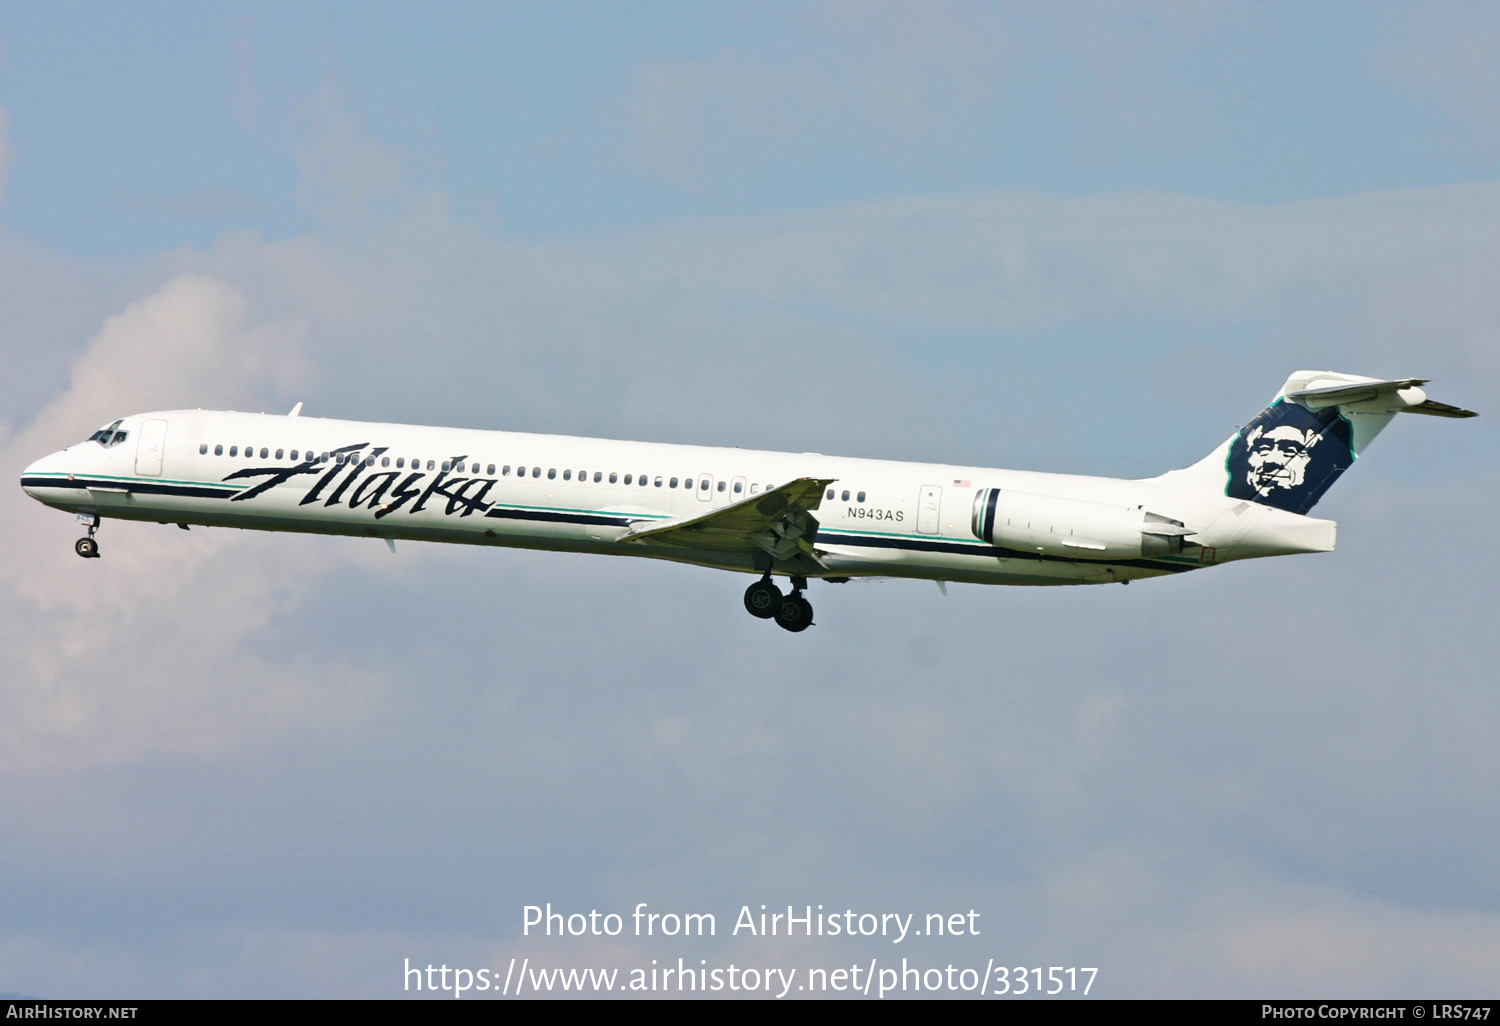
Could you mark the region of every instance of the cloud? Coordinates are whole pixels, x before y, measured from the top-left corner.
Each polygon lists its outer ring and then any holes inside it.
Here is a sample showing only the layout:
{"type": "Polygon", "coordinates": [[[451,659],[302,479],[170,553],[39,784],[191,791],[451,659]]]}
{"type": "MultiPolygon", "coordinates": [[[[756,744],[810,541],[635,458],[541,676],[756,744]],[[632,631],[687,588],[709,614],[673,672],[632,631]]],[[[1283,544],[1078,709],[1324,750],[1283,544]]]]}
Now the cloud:
{"type": "Polygon", "coordinates": [[[397,196],[402,182],[402,154],[364,131],[357,116],[349,108],[348,92],[332,79],[301,104],[296,121],[298,138],[292,149],[299,171],[297,194],[300,205],[325,229],[343,232],[356,231],[367,226],[372,210],[397,196]]]}
{"type": "MultiPolygon", "coordinates": [[[[73,558],[69,524],[12,490],[0,499],[2,808],[17,827],[7,960],[26,981],[141,978],[151,994],[286,993],[397,992],[397,959],[475,962],[531,952],[513,925],[523,902],[628,910],[637,901],[731,917],[741,903],[808,901],[907,910],[983,908],[985,950],[1058,951],[1085,964],[1135,966],[1140,993],[1187,993],[1208,950],[1230,966],[1211,979],[1230,992],[1303,982],[1301,933],[1330,942],[1368,928],[1376,939],[1327,971],[1358,994],[1404,935],[1441,954],[1468,940],[1489,951],[1490,913],[1453,911],[1463,892],[1493,904],[1494,825],[1413,847],[1407,823],[1444,833],[1496,786],[1482,746],[1495,716],[1478,580],[1492,557],[1432,541],[1483,535],[1493,443],[1482,426],[1409,418],[1324,501],[1345,524],[1341,552],[1116,589],[937,589],[919,583],[827,586],[814,594],[820,623],[792,648],[740,612],[734,577],[656,562],[406,544],[394,559],[374,542],[109,523],[100,562],[73,558]]],[[[1144,474],[1206,453],[1297,365],[1439,376],[1436,397],[1471,404],[1493,386],[1494,183],[1287,203],[1240,205],[1145,192],[1078,197],[1011,192],[899,199],[766,218],[699,219],[541,243],[493,236],[456,217],[442,195],[395,191],[363,207],[358,229],[270,239],[246,232],[150,261],[157,283],[103,321],[64,385],[0,452],[12,469],[122,413],[163,405],[271,408],[300,397],[312,414],[996,463],[1144,474]]],[[[764,948],[741,941],[708,951],[816,964],[831,950],[764,948]]],[[[645,947],[548,950],[560,963],[676,955],[645,947]]],[[[1433,956],[1406,989],[1452,980],[1433,956]]],[[[348,119],[349,153],[368,142],[348,119]]]]}
{"type": "Polygon", "coordinates": [[[1369,57],[1376,74],[1422,97],[1448,117],[1461,131],[1461,145],[1491,157],[1500,151],[1500,112],[1492,100],[1500,91],[1500,9],[1488,3],[1428,2],[1401,7],[1383,23],[1369,57]]]}
{"type": "Polygon", "coordinates": [[[1202,93],[1181,81],[1183,57],[1200,53],[1227,29],[1247,21],[1245,9],[1226,3],[1094,5],[1087,18],[1046,5],[907,4],[829,1],[794,5],[757,50],[726,47],[709,56],[650,61],[635,69],[620,113],[623,138],[615,157],[625,168],[683,189],[702,191],[762,182],[784,168],[803,176],[832,162],[844,179],[860,182],[895,172],[926,182],[959,180],[978,166],[1009,180],[1005,166],[1031,166],[1039,154],[1066,154],[1060,172],[1079,163],[1103,164],[1146,149],[1154,157],[1193,150],[1216,133],[1202,93]]]}
{"type": "Polygon", "coordinates": [[[1005,76],[1014,51],[999,20],[984,9],[945,2],[916,8],[897,3],[836,3],[802,6],[788,28],[791,33],[832,44],[825,48],[800,37],[785,60],[778,62],[727,49],[711,58],[653,62],[638,69],[627,98],[626,138],[619,155],[627,167],[686,188],[703,188],[710,172],[720,175],[723,144],[786,152],[843,141],[901,158],[919,144],[934,158],[967,136],[965,121],[992,98],[1005,76]]]}
{"type": "Polygon", "coordinates": [[[230,45],[230,56],[228,68],[230,103],[235,119],[245,131],[253,133],[259,128],[260,112],[259,95],[254,74],[255,56],[254,20],[247,18],[238,23],[236,34],[230,45]]]}
{"type": "Polygon", "coordinates": [[[1267,992],[1257,981],[1275,980],[1275,994],[1292,999],[1356,993],[1373,998],[1404,998],[1423,988],[1432,993],[1489,993],[1495,986],[1500,958],[1500,919],[1480,913],[1451,912],[1437,914],[1361,900],[1326,889],[1272,888],[1232,887],[1208,897],[1194,915],[1196,923],[1183,932],[1175,926],[1142,940],[1145,948],[1163,953],[1156,992],[1205,997],[1257,997],[1267,992]]]}
{"type": "Polygon", "coordinates": [[[4,107],[0,107],[0,200],[3,200],[8,185],[10,172],[15,162],[16,155],[11,138],[11,121],[9,112],[4,107]]]}
{"type": "MultiPolygon", "coordinates": [[[[185,537],[143,525],[110,523],[100,537],[109,558],[95,565],[56,559],[69,545],[60,517],[11,487],[0,493],[7,530],[0,538],[0,603],[5,609],[1,631],[10,666],[0,697],[4,710],[4,762],[8,770],[85,766],[137,759],[150,751],[208,754],[266,727],[333,713],[348,675],[333,667],[324,687],[308,692],[301,668],[269,662],[244,641],[269,623],[318,572],[338,559],[333,553],[259,547],[236,532],[196,531],[185,537]],[[220,586],[198,594],[198,583],[227,558],[240,569],[220,586]],[[122,663],[135,686],[118,688],[122,663]]],[[[31,424],[6,441],[0,459],[15,480],[23,466],[51,450],[79,442],[88,427],[141,409],[250,406],[303,380],[302,328],[293,320],[248,327],[246,300],[222,280],[182,274],[109,319],[73,363],[70,385],[42,408],[31,424]]]]}

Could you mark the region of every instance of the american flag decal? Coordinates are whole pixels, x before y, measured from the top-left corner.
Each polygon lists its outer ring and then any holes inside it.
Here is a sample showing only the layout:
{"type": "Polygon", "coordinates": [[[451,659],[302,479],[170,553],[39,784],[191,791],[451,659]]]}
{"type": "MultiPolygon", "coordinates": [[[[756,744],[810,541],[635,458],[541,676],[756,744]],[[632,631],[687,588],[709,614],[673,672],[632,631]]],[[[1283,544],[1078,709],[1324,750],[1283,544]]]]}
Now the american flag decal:
{"type": "Polygon", "coordinates": [[[956,479],[952,482],[955,487],[971,487],[971,481],[966,479],[962,480],[956,479]]]}

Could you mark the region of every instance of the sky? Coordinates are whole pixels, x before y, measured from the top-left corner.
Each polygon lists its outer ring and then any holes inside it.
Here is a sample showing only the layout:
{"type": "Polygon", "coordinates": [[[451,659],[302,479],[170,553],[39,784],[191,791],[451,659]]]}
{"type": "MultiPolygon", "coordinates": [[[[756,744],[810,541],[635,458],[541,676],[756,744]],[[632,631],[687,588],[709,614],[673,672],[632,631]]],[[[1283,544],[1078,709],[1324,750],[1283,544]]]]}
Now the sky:
{"type": "Polygon", "coordinates": [[[406,965],[632,969],[673,964],[795,969],[860,965],[1097,967],[1092,997],[1472,997],[1500,991],[1500,766],[1491,522],[1497,495],[1500,289],[1500,8],[1488,3],[761,3],[0,4],[0,472],[0,836],[0,994],[52,997],[412,997],[406,965]],[[125,414],[193,406],[544,432],[1143,477],[1195,462],[1257,412],[1294,369],[1433,378],[1431,396],[1482,412],[1479,420],[1398,419],[1315,510],[1341,524],[1336,553],[1249,562],[1126,588],[1011,589],[909,582],[812,586],[817,626],[794,636],[743,614],[741,576],[653,561],[298,536],[106,522],[98,561],[72,554],[77,526],[14,486],[23,466],[125,414]],[[784,938],[730,932],[742,906],[883,914],[978,913],[976,936],[784,938]],[[525,907],[626,916],[619,938],[525,934],[525,907]],[[633,936],[630,911],[713,913],[715,937],[633,936]]]}

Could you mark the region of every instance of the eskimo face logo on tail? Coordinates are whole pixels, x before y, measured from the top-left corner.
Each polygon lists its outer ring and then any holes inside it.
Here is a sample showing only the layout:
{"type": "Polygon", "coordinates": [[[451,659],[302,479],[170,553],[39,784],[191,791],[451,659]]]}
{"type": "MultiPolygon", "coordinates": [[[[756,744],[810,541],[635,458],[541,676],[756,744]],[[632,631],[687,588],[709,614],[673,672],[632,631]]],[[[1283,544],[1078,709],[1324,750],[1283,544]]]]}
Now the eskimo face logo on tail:
{"type": "Polygon", "coordinates": [[[1225,464],[1229,475],[1225,494],[1301,514],[1311,509],[1353,459],[1350,426],[1334,406],[1317,412],[1284,400],[1278,400],[1243,428],[1232,444],[1225,464]]]}

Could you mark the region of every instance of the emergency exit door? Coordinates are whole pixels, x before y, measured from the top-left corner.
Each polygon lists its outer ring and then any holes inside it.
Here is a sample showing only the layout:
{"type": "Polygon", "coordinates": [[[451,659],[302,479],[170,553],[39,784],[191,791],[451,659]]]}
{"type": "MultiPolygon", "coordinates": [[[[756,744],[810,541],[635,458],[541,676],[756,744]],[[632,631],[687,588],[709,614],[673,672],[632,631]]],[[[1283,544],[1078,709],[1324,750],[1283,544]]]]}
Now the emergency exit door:
{"type": "Polygon", "coordinates": [[[940,530],[940,515],[942,487],[929,485],[922,487],[919,499],[917,526],[918,533],[937,534],[940,530]]]}

